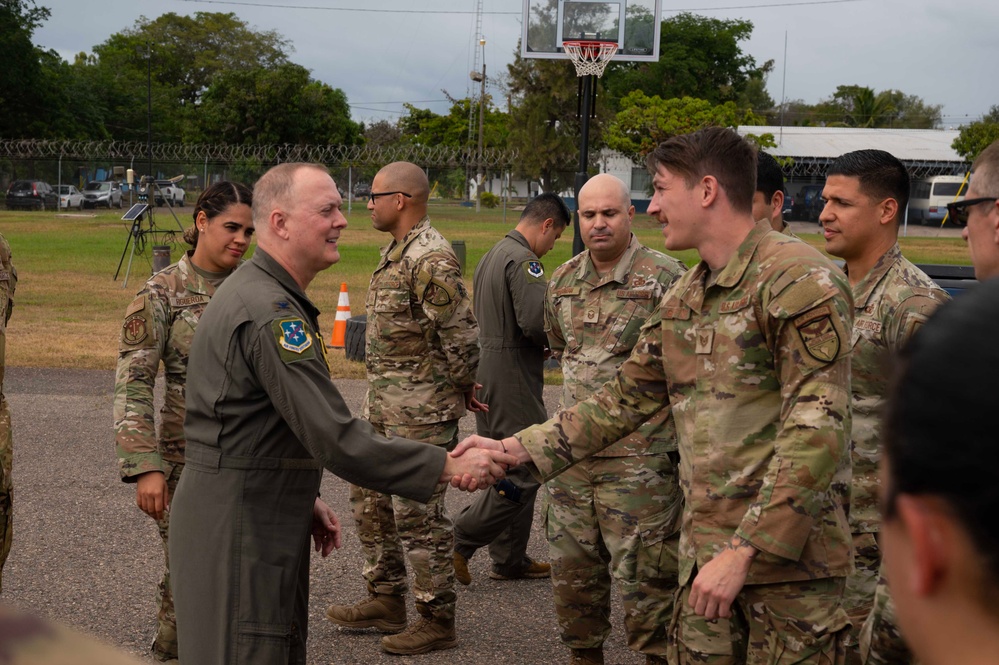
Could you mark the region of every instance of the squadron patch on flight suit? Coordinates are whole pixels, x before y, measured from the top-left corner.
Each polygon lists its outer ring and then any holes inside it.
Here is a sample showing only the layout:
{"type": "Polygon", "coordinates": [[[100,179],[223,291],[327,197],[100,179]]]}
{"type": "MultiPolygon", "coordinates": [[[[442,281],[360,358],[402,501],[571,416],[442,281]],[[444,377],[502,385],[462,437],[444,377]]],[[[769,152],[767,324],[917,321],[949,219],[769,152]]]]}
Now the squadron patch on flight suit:
{"type": "Polygon", "coordinates": [[[313,346],[313,337],[305,325],[304,321],[300,318],[287,318],[275,320],[271,325],[279,348],[280,356],[284,362],[288,363],[315,357],[313,346]]]}
{"type": "Polygon", "coordinates": [[[544,275],[544,271],[542,263],[537,260],[529,260],[524,265],[525,271],[528,276],[535,279],[541,279],[544,275]]]}

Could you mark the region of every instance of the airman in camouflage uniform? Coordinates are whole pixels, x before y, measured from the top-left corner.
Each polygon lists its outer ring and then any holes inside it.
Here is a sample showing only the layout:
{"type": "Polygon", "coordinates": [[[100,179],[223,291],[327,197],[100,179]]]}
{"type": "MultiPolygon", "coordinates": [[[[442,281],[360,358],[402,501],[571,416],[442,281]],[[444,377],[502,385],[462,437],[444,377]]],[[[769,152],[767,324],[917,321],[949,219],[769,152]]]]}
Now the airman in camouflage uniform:
{"type": "MultiPolygon", "coordinates": [[[[431,225],[426,213],[429,187],[425,173],[416,165],[398,161],[383,168],[373,180],[369,204],[375,229],[392,233],[394,240],[382,250],[382,259],[373,273],[367,296],[366,365],[369,384],[363,414],[381,434],[408,438],[451,450],[457,441],[458,421],[468,407],[478,404],[474,397],[478,357],[478,330],[456,257],[447,240],[431,225]]],[[[414,594],[421,619],[400,635],[384,636],[381,646],[390,653],[411,654],[457,646],[454,625],[456,595],[453,560],[454,537],[452,524],[443,504],[447,483],[441,483],[428,503],[421,503],[351,485],[350,500],[365,558],[363,573],[371,597],[355,606],[330,606],[326,617],[346,627],[375,627],[394,634],[406,627],[404,595],[407,589],[404,549],[415,572],[414,594]]]]}
{"type": "Polygon", "coordinates": [[[5,365],[6,328],[10,318],[14,304],[14,294],[17,282],[17,272],[12,263],[10,246],[5,238],[0,233],[0,591],[2,591],[2,569],[10,551],[12,539],[12,462],[13,452],[11,422],[9,407],[3,392],[3,384],[5,365]]]}
{"type": "MultiPolygon", "coordinates": [[[[170,497],[174,493],[184,466],[184,406],[188,356],[198,321],[215,290],[214,285],[200,274],[190,262],[190,252],[179,261],[153,276],[127,308],[120,335],[114,401],[115,441],[120,474],[124,482],[135,482],[140,475],[151,472],[163,472],[170,497]],[[164,368],[165,385],[164,404],[160,412],[160,431],[156,433],[153,389],[161,361],[164,368]]],[[[176,622],[170,585],[169,560],[167,556],[164,574],[158,586],[158,629],[153,645],[154,655],[164,660],[177,657],[176,622]]],[[[168,548],[169,512],[164,511],[156,522],[166,555],[168,548]]]]}
{"type": "Polygon", "coordinates": [[[657,312],[644,327],[630,357],[598,393],[546,423],[498,443],[474,437],[458,449],[506,446],[520,461],[533,460],[542,476],[550,478],[623,437],[669,401],[676,426],[680,456],[680,480],[685,499],[680,538],[680,585],[671,632],[674,663],[842,663],[842,639],[849,623],[840,601],[852,563],[846,509],[850,477],[849,332],[852,327],[852,302],[848,284],[835,266],[807,244],[756,224],[751,213],[754,149],[731,129],[711,128],[667,140],[650,155],[654,192],[648,211],[662,223],[667,250],[697,249],[703,260],[669,288],[657,312]]]}
{"type": "Polygon", "coordinates": [[[137,505],[156,521],[163,547],[166,567],[157,592],[158,626],[152,649],[154,657],[163,661],[177,658],[177,630],[169,567],[169,501],[175,492],[185,465],[185,397],[189,354],[198,323],[217,287],[231,274],[248,247],[253,231],[250,209],[252,192],[241,184],[221,181],[204,190],[194,207],[195,224],[185,232],[185,240],[194,247],[177,262],[152,276],[127,308],[120,333],[113,408],[116,454],[122,481],[136,484],[137,505]],[[164,400],[157,434],[154,404],[154,384],[161,364],[164,372],[164,400]]]}
{"type": "Polygon", "coordinates": [[[757,166],[756,189],[753,196],[753,217],[758,221],[765,220],[774,230],[792,237],[796,237],[783,217],[783,210],[785,199],[785,194],[783,173],[780,165],[773,156],[763,151],[759,151],[757,155],[757,166]]]}
{"type": "MultiPolygon", "coordinates": [[[[676,587],[676,535],[682,500],[676,474],[676,435],[668,407],[662,409],[631,435],[547,483],[548,497],[547,529],[552,567],[552,580],[562,642],[572,650],[574,662],[602,662],[602,645],[610,631],[610,591],[612,575],[621,590],[628,647],[649,657],[666,659],[666,629],[671,613],[671,599],[676,587]]],[[[545,324],[552,354],[560,358],[564,380],[560,408],[570,407],[596,392],[630,354],[643,324],[654,312],[664,292],[686,268],[678,260],[643,246],[630,231],[634,211],[626,186],[616,177],[604,173],[590,179],[579,192],[580,231],[587,249],[554,271],[545,301],[545,324]]]]}
{"type": "MultiPolygon", "coordinates": [[[[853,476],[849,516],[853,540],[855,571],[848,579],[843,604],[853,624],[850,649],[855,647],[862,626],[872,612],[881,566],[881,552],[876,536],[882,526],[878,500],[880,482],[878,468],[882,450],[880,426],[882,411],[889,386],[887,363],[948,296],[928,276],[903,257],[896,241],[900,220],[908,201],[909,177],[905,166],[890,154],[879,150],[863,150],[844,154],[830,166],[822,197],[827,201],[819,218],[825,234],[828,253],[844,258],[854,297],[854,323],[851,347],[851,383],[853,416],[852,455],[853,476]]],[[[897,634],[890,621],[874,616],[870,619],[880,627],[897,634]]]]}

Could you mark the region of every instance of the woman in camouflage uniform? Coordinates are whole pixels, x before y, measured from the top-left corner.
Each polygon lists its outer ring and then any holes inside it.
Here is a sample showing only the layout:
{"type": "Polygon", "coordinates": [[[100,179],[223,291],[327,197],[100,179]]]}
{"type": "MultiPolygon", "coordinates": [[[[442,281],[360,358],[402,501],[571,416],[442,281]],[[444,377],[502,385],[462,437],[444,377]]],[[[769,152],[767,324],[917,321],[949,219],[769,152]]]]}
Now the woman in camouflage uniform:
{"type": "MultiPolygon", "coordinates": [[[[206,189],[198,199],[193,215],[195,224],[183,234],[185,241],[193,247],[179,261],[152,276],[128,307],[121,327],[114,405],[116,451],[122,481],[136,483],[136,503],[141,510],[156,520],[167,553],[168,506],[184,466],[185,443],[184,432],[186,374],[189,351],[198,321],[216,288],[235,270],[249,246],[253,230],[250,189],[242,184],[222,181],[206,189]],[[153,395],[155,379],[161,363],[165,374],[165,395],[158,437],[155,426],[153,395]]],[[[176,627],[168,564],[158,590],[158,630],[151,649],[156,660],[166,661],[177,658],[176,627]]]]}

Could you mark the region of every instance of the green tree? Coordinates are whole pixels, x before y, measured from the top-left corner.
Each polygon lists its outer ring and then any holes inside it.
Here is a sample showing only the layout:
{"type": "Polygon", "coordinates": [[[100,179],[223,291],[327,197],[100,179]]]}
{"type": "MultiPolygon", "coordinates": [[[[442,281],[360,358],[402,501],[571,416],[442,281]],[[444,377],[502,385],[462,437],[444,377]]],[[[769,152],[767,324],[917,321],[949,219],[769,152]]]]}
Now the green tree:
{"type": "Polygon", "coordinates": [[[143,16],[130,28],[111,36],[93,50],[103,65],[113,67],[145,70],[144,54],[149,43],[155,52],[153,74],[159,82],[176,86],[178,95],[174,101],[184,105],[196,103],[218,75],[235,71],[245,71],[260,68],[273,68],[288,62],[289,43],[274,31],[257,32],[232,13],[196,12],[193,17],[180,15],[170,12],[151,20],[143,16]]]}
{"type": "Polygon", "coordinates": [[[739,109],[733,101],[715,105],[711,101],[689,97],[663,99],[657,96],[649,96],[640,90],[635,90],[621,100],[621,109],[607,128],[606,139],[608,147],[624,153],[637,160],[650,152],[661,142],[673,136],[692,132],[709,126],[736,127],[740,125],[761,125],[764,119],[747,109],[739,109]]]}
{"type": "MultiPolygon", "coordinates": [[[[399,127],[403,136],[417,144],[429,146],[440,145],[457,148],[466,147],[473,149],[477,146],[478,128],[478,101],[470,110],[471,98],[453,99],[447,114],[441,115],[426,109],[418,108],[410,104],[403,104],[407,112],[399,121],[399,127]],[[469,132],[470,117],[472,131],[469,132]]],[[[509,135],[507,114],[495,108],[492,104],[492,97],[487,93],[484,103],[485,112],[484,123],[484,148],[504,145],[509,135]]]]}
{"type": "Polygon", "coordinates": [[[762,111],[773,107],[773,101],[765,91],[765,79],[772,67],[772,61],[759,68],[753,57],[743,52],[741,44],[752,35],[753,25],[750,21],[714,19],[687,13],[682,13],[661,22],[660,59],[655,62],[634,62],[612,63],[605,74],[606,86],[614,108],[632,90],[641,90],[651,96],[658,96],[662,99],[688,97],[703,99],[715,105],[730,101],[744,105],[749,102],[754,110],[762,111]]]}
{"type": "Polygon", "coordinates": [[[4,0],[0,5],[0,61],[4,62],[0,70],[0,136],[17,138],[32,137],[39,128],[36,124],[44,107],[44,96],[38,85],[42,72],[39,49],[34,46],[32,39],[35,29],[51,15],[47,8],[36,6],[34,0],[4,0]]]}
{"type": "Polygon", "coordinates": [[[385,147],[397,145],[403,141],[403,133],[399,126],[399,123],[392,123],[386,120],[379,120],[369,125],[362,125],[362,131],[365,144],[370,146],[385,147]]]}
{"type": "Polygon", "coordinates": [[[246,71],[233,71],[218,75],[214,82],[204,94],[195,121],[190,124],[189,139],[200,142],[215,142],[250,145],[261,144],[331,144],[354,145],[361,141],[361,126],[351,120],[346,96],[343,92],[311,78],[307,69],[291,62],[268,68],[258,68],[246,71]]]}
{"type": "Polygon", "coordinates": [[[980,120],[960,127],[959,135],[951,146],[967,161],[974,161],[983,150],[994,142],[999,141],[999,105],[994,105],[984,117],[980,120]]]}
{"type": "Polygon", "coordinates": [[[78,58],[74,65],[78,75],[87,80],[89,88],[98,91],[98,102],[108,134],[123,140],[145,140],[147,124],[146,94],[151,92],[153,141],[179,142],[192,133],[187,122],[197,122],[201,98],[219,76],[262,68],[273,68],[288,62],[286,51],[291,47],[274,31],[257,32],[231,13],[196,12],[193,17],[168,13],[152,20],[142,16],[132,27],[114,34],[94,48],[92,57],[78,58]]]}
{"type": "Polygon", "coordinates": [[[783,116],[785,125],[809,125],[882,128],[930,129],[939,126],[942,106],[929,104],[916,95],[906,95],[903,91],[891,89],[877,92],[868,87],[856,85],[839,85],[831,97],[811,106],[799,99],[785,103],[783,116]]]}
{"type": "MultiPolygon", "coordinates": [[[[519,155],[515,169],[519,174],[540,182],[544,191],[557,191],[572,186],[578,163],[581,123],[577,115],[579,103],[579,81],[572,66],[564,61],[520,58],[519,47],[513,62],[508,65],[508,81],[511,104],[509,146],[517,150],[519,155]]],[[[611,117],[606,100],[606,95],[598,94],[596,101],[596,117],[590,121],[589,147],[593,150],[603,145],[602,130],[611,117]]]]}

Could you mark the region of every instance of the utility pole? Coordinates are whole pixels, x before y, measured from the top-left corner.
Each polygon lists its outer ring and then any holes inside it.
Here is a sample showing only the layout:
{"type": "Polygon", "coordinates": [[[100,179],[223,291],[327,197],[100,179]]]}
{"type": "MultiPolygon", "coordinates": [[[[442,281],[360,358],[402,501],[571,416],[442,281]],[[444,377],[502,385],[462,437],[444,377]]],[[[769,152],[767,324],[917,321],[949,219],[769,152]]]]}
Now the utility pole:
{"type": "MultiPolygon", "coordinates": [[[[151,127],[152,119],[151,96],[151,43],[147,42],[147,50],[146,54],[147,64],[147,143],[148,171],[147,175],[153,177],[151,138],[152,140],[152,133],[151,127]]],[[[151,197],[148,202],[153,203],[153,199],[151,197]]]]}
{"type": "MultiPolygon", "coordinates": [[[[470,151],[473,140],[474,123],[473,122],[474,106],[473,102],[474,88],[469,88],[468,92],[469,104],[467,145],[470,151]]],[[[477,5],[475,35],[476,39],[482,41],[482,24],[483,0],[478,0],[477,5]]],[[[473,47],[473,64],[470,77],[474,82],[478,82],[479,70],[479,49],[473,47]]],[[[467,188],[470,180],[471,167],[470,160],[465,163],[465,184],[463,191],[468,192],[467,188]]],[[[463,195],[463,200],[466,200],[466,195],[463,195]]]]}
{"type": "Polygon", "coordinates": [[[476,213],[480,212],[481,206],[481,198],[484,181],[483,147],[484,137],[484,124],[486,77],[485,48],[486,39],[480,38],[479,43],[482,49],[482,61],[481,84],[479,102],[479,127],[478,138],[477,161],[478,162],[476,196],[476,213]]]}

